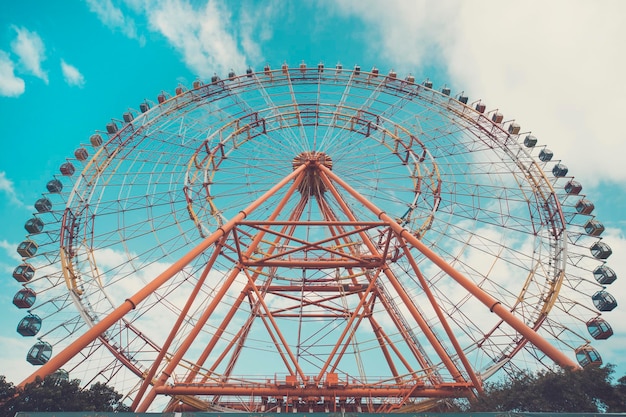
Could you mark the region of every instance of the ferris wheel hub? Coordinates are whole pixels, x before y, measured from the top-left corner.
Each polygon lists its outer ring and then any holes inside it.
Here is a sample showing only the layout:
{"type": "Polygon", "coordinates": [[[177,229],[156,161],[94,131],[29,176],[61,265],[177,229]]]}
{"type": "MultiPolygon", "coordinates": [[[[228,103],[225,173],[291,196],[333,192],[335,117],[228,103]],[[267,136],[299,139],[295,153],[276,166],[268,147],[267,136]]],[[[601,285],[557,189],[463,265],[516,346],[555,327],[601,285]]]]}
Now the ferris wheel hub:
{"type": "Polygon", "coordinates": [[[304,179],[298,189],[303,195],[316,196],[320,196],[327,190],[319,175],[318,171],[315,167],[316,164],[320,164],[332,170],[333,163],[332,158],[323,152],[308,151],[306,152],[302,152],[293,159],[292,164],[294,170],[305,164],[309,164],[313,168],[308,170],[304,179]]]}
{"type": "Polygon", "coordinates": [[[307,151],[299,154],[294,158],[292,163],[294,171],[302,165],[312,161],[314,161],[323,165],[332,170],[333,163],[332,158],[324,152],[311,151],[307,151]]]}

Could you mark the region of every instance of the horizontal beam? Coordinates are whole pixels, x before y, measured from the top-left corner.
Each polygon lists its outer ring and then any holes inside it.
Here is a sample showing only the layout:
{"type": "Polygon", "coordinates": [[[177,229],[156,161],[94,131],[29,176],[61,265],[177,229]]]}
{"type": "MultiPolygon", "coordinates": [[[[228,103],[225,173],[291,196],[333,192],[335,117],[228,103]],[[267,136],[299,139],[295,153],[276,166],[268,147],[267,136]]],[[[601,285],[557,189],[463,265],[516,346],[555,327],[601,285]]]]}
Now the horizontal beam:
{"type": "Polygon", "coordinates": [[[320,221],[244,221],[237,222],[238,225],[252,226],[251,227],[271,225],[285,225],[308,226],[355,226],[371,228],[376,227],[387,226],[386,222],[375,222],[371,221],[367,222],[361,221],[334,221],[330,220],[320,221]]]}
{"type": "Polygon", "coordinates": [[[330,292],[342,293],[351,292],[358,292],[365,291],[369,285],[365,284],[357,284],[335,285],[322,285],[306,284],[304,285],[272,285],[264,288],[268,293],[289,292],[330,292]]]}
{"type": "Polygon", "coordinates": [[[292,268],[315,269],[346,268],[380,268],[385,264],[382,258],[372,258],[358,261],[350,260],[329,260],[319,259],[321,260],[305,259],[275,260],[261,260],[257,261],[241,260],[242,265],[249,267],[277,267],[292,268]]]}
{"type": "Polygon", "coordinates": [[[155,387],[156,393],[167,395],[189,395],[263,397],[281,397],[285,396],[298,398],[335,397],[361,398],[366,397],[374,398],[379,397],[405,397],[414,398],[437,397],[463,397],[471,395],[472,383],[456,383],[440,384],[435,387],[418,384],[409,385],[371,386],[362,385],[354,386],[349,385],[323,386],[312,385],[302,386],[285,384],[281,385],[274,385],[270,384],[262,385],[253,384],[249,385],[210,384],[184,384],[166,385],[155,387]]]}

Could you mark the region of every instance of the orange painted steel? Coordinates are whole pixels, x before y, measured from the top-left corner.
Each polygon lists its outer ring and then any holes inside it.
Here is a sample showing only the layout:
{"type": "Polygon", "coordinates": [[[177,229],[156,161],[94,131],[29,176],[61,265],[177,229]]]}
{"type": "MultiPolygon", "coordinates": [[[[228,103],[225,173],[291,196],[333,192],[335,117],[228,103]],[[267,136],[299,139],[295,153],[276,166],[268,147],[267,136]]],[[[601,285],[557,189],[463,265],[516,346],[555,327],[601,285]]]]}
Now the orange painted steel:
{"type": "MultiPolygon", "coordinates": [[[[328,357],[318,376],[312,380],[317,381],[322,381],[326,370],[330,369],[331,373],[335,370],[340,358],[343,354],[352,337],[351,331],[354,327],[350,324],[362,320],[365,316],[369,315],[370,305],[373,300],[373,290],[377,279],[371,279],[363,294],[359,294],[360,298],[359,304],[352,312],[342,333],[328,357]],[[331,365],[333,357],[336,361],[331,365]]],[[[308,380],[299,366],[297,360],[291,352],[287,343],[282,335],[278,326],[274,319],[273,314],[265,303],[261,294],[252,277],[248,276],[249,282],[246,290],[241,292],[253,291],[257,301],[264,311],[264,315],[260,315],[266,326],[266,330],[271,334],[277,349],[283,348],[286,352],[287,357],[281,354],[284,363],[290,375],[297,374],[302,381],[308,380]],[[291,368],[288,362],[287,356],[296,368],[291,368]]],[[[385,387],[376,389],[370,388],[363,389],[359,388],[344,390],[343,395],[365,396],[368,391],[371,396],[375,391],[377,395],[387,395],[400,396],[405,399],[411,396],[423,396],[424,392],[419,388],[424,385],[417,379],[407,383],[401,384],[401,388],[396,384],[395,388],[385,387]]],[[[338,241],[356,233],[360,234],[362,238],[369,240],[364,233],[364,229],[359,229],[355,232],[346,232],[341,230],[341,226],[364,226],[353,217],[350,222],[333,222],[334,216],[329,210],[322,210],[325,214],[326,222],[309,222],[330,227],[336,226],[337,230],[332,239],[327,239],[322,242],[327,243],[332,240],[338,241]]],[[[232,395],[228,392],[236,392],[236,396],[245,392],[249,395],[258,395],[258,387],[251,385],[246,385],[233,391],[219,389],[217,384],[206,384],[206,376],[200,384],[190,383],[192,387],[203,386],[201,390],[197,391],[196,394],[206,393],[213,395],[232,395]]],[[[151,394],[147,397],[145,402],[137,411],[142,411],[148,407],[149,403],[158,393],[162,393],[169,389],[163,384],[169,376],[168,371],[174,370],[176,359],[169,364],[171,369],[166,369],[163,374],[165,379],[156,384],[151,394]]],[[[467,391],[473,385],[459,377],[456,383],[445,385],[439,384],[441,396],[446,390],[455,391],[455,395],[459,395],[459,390],[463,391],[463,396],[469,395],[467,391]]],[[[263,233],[272,233],[278,237],[301,243],[306,247],[322,248],[321,243],[305,242],[285,232],[277,233],[265,228],[257,227],[263,233]]],[[[354,257],[354,266],[363,268],[382,267],[385,262],[378,262],[374,265],[370,260],[360,259],[354,257]]],[[[304,390],[300,395],[307,397],[318,395],[321,391],[318,385],[308,385],[302,388],[304,390]]],[[[290,225],[294,227],[308,223],[295,220],[287,222],[276,222],[271,221],[261,222],[265,225],[290,225]]],[[[266,388],[268,395],[281,396],[284,392],[279,383],[271,387],[266,388]]],[[[230,315],[222,322],[212,340],[211,345],[217,340],[219,335],[223,332],[230,319],[230,315]]],[[[310,268],[317,268],[319,263],[310,261],[306,264],[292,261],[284,263],[289,266],[300,265],[310,268]]],[[[378,332],[379,339],[384,339],[398,355],[399,352],[387,336],[383,333],[378,332]]],[[[385,348],[384,352],[390,367],[394,369],[394,364],[385,348]]],[[[257,245],[253,244],[248,247],[248,254],[253,252],[257,245]]],[[[214,302],[219,302],[222,298],[223,294],[218,294],[214,302]]],[[[371,223],[367,226],[382,226],[380,222],[371,223]]],[[[235,311],[238,303],[234,304],[231,312],[235,311]]],[[[245,222],[249,225],[259,225],[254,222],[245,222]]],[[[185,395],[189,387],[179,393],[185,395]]],[[[395,369],[393,374],[399,378],[399,374],[395,369]]],[[[429,329],[424,321],[422,328],[429,329]]],[[[203,355],[202,363],[207,356],[208,352],[203,355]]],[[[343,202],[343,209],[349,211],[343,202]]],[[[370,241],[370,248],[376,251],[370,241]]],[[[324,247],[330,253],[337,253],[324,247]]],[[[236,337],[242,337],[242,333],[238,333],[236,337]]],[[[221,355],[218,361],[223,359],[225,355],[221,355]]],[[[204,315],[200,322],[205,323],[204,315]]],[[[187,377],[188,385],[192,378],[187,377]]],[[[265,260],[265,266],[271,264],[265,260]]],[[[384,342],[380,341],[381,347],[384,346],[384,342]]],[[[230,346],[235,344],[233,339],[230,346]]],[[[408,365],[407,360],[402,361],[408,365]]],[[[358,289],[363,290],[363,285],[358,289]]],[[[409,301],[407,296],[404,301],[409,301]]],[[[329,263],[321,263],[325,266],[329,263]]],[[[320,299],[315,303],[321,303],[320,299]]],[[[240,295],[238,302],[242,299],[240,295]]],[[[240,256],[245,257],[241,252],[240,256]]],[[[385,256],[378,256],[382,259],[385,256]]],[[[249,264],[251,262],[243,262],[249,264]]]]}
{"type": "MultiPolygon", "coordinates": [[[[286,384],[278,383],[262,386],[249,383],[240,385],[207,383],[207,378],[233,347],[238,352],[246,335],[244,328],[239,331],[200,383],[194,383],[193,379],[224,331],[246,294],[253,294],[263,313],[259,315],[278,350],[289,375],[297,375],[302,382],[308,380],[275,321],[284,311],[272,312],[265,303],[263,294],[255,283],[256,277],[248,275],[248,283],[219,327],[211,342],[184,383],[165,384],[180,358],[173,360],[144,402],[136,411],[145,411],[157,394],[178,395],[213,395],[217,397],[226,395],[261,396],[308,398],[323,396],[338,397],[386,396],[399,397],[404,401],[412,397],[424,397],[469,396],[474,395],[474,390],[481,391],[481,383],[469,364],[451,330],[442,320],[445,329],[471,381],[466,381],[427,324],[385,262],[386,254],[380,254],[365,232],[368,228],[385,226],[393,230],[398,240],[417,246],[403,233],[404,229],[353,190],[326,168],[312,160],[307,165],[321,171],[318,175],[325,184],[325,191],[331,192],[350,221],[338,221],[322,197],[318,201],[325,221],[306,222],[299,219],[303,206],[302,202],[289,221],[239,221],[233,230],[245,226],[256,228],[262,234],[273,234],[277,242],[282,239],[301,244],[302,248],[292,249],[290,253],[296,253],[300,250],[319,249],[331,254],[343,256],[343,260],[299,260],[292,258],[283,262],[270,253],[253,261],[248,256],[254,252],[261,237],[257,234],[254,244],[249,245],[245,254],[239,251],[241,265],[230,275],[234,279],[244,266],[260,268],[276,266],[299,267],[312,269],[333,267],[358,268],[376,268],[383,272],[400,296],[454,378],[456,382],[444,383],[440,381],[429,388],[418,378],[393,387],[385,386],[350,386],[346,383],[341,388],[320,386],[327,371],[332,374],[351,339],[352,323],[362,320],[369,310],[376,278],[370,279],[368,287],[364,289],[362,283],[358,290],[360,301],[352,312],[344,329],[319,372],[313,379],[317,383],[300,385],[294,382],[286,384]],[[338,243],[357,233],[373,254],[378,254],[374,262],[324,247],[325,243],[333,241],[338,243]],[[358,201],[378,215],[382,222],[357,222],[329,178],[353,194],[358,201]],[[285,227],[309,226],[313,225],[325,226],[334,231],[331,238],[313,242],[295,238],[285,227]],[[283,230],[277,233],[269,226],[283,226],[283,230]],[[357,227],[356,231],[344,231],[343,226],[357,227]]],[[[385,334],[376,332],[383,353],[394,375],[400,378],[383,340],[394,350],[407,369],[411,369],[409,362],[405,360],[385,334]]],[[[265,290],[274,292],[304,289],[300,286],[266,286],[265,290]]],[[[417,276],[425,287],[425,282],[415,263],[411,262],[417,276]]],[[[337,291],[337,287],[315,287],[316,291],[337,291]]],[[[212,304],[220,303],[224,294],[219,293],[212,304]]],[[[232,369],[237,353],[234,353],[227,369],[232,369]]],[[[300,183],[307,174],[303,173],[293,184],[300,183]]],[[[206,320],[213,310],[210,306],[205,312],[206,320]]],[[[289,197],[284,197],[278,205],[283,206],[289,197]]],[[[449,266],[445,271],[459,281],[448,269],[455,271],[449,266]]],[[[425,359],[419,359],[419,352],[414,352],[422,365],[425,359]]],[[[314,303],[318,304],[328,299],[323,298],[314,303]]],[[[441,311],[436,309],[441,319],[441,311]]],[[[204,317],[199,321],[205,323],[204,317]]]]}
{"type": "MultiPolygon", "coordinates": [[[[436,301],[408,246],[415,248],[556,363],[565,368],[578,368],[576,364],[503,306],[425,245],[416,237],[355,190],[312,154],[310,158],[153,280],[23,382],[21,386],[55,371],[92,342],[203,252],[217,244],[197,283],[135,396],[132,407],[137,412],[147,412],[157,395],[173,396],[168,409],[172,408],[176,398],[184,400],[185,396],[212,395],[215,400],[221,396],[269,397],[293,399],[311,399],[323,397],[334,401],[341,398],[394,398],[401,404],[414,397],[467,397],[481,391],[482,383],[472,368],[436,301]],[[265,301],[266,294],[277,294],[302,306],[314,306],[327,311],[310,313],[305,317],[344,318],[344,325],[312,379],[306,373],[280,328],[277,318],[296,317],[290,305],[273,310],[265,301]],[[262,383],[247,381],[232,383],[229,378],[255,318],[261,319],[288,374],[285,380],[262,383]],[[393,377],[390,381],[368,384],[340,380],[336,372],[362,321],[370,322],[380,349],[393,377]],[[408,261],[445,331],[464,370],[451,357],[389,265],[389,241],[395,239],[408,261]],[[230,249],[236,253],[233,268],[175,352],[171,352],[165,364],[165,356],[203,283],[223,249],[228,238],[235,242],[230,249]],[[337,283],[309,286],[304,281],[299,285],[273,285],[271,276],[260,286],[256,281],[266,268],[280,267],[312,269],[345,268],[351,278],[346,285],[337,283]],[[182,382],[171,380],[171,376],[183,361],[184,356],[242,272],[248,280],[182,382]],[[378,284],[383,278],[388,281],[454,381],[445,383],[431,367],[430,362],[400,317],[393,315],[393,302],[378,284]],[[247,296],[252,307],[247,321],[232,337],[224,350],[208,369],[202,369],[247,296]],[[383,305],[410,352],[406,357],[373,317],[375,299],[383,305]],[[246,217],[292,181],[290,185],[266,221],[248,221],[246,217]],[[339,191],[339,187],[349,193],[357,202],[377,216],[380,221],[359,222],[339,191]],[[296,236],[297,227],[325,226],[330,232],[330,238],[312,240],[296,236]],[[304,210],[315,197],[323,221],[302,221],[304,210]],[[329,306],[331,302],[347,293],[358,296],[351,310],[329,306]],[[296,192],[300,191],[300,199],[286,221],[276,220],[296,192]],[[377,246],[366,231],[383,227],[387,236],[386,244],[377,246]],[[313,300],[299,299],[291,294],[308,290],[328,294],[313,300]],[[348,221],[341,221],[327,200],[325,192],[331,194],[348,221]],[[218,382],[208,381],[229,354],[230,358],[218,382]],[[357,236],[370,253],[365,255],[353,248],[352,236],[357,236]],[[424,371],[419,375],[411,364],[414,359],[424,371]],[[409,371],[402,374],[392,355],[409,371]],[[290,248],[279,253],[274,252],[281,244],[290,248]],[[366,281],[357,281],[356,274],[362,274],[366,281]],[[158,368],[163,365],[162,373],[155,379],[158,368]],[[273,236],[273,242],[264,241],[265,236],[273,236]],[[317,252],[317,257],[306,256],[310,251],[317,252]],[[271,245],[264,253],[262,243],[271,245]],[[251,242],[240,241],[240,234],[251,242]]],[[[370,406],[370,411],[390,410],[398,405],[382,404],[370,406]]]]}
{"type": "MultiPolygon", "coordinates": [[[[242,291],[233,304],[215,333],[196,363],[198,367],[202,366],[207,359],[220,338],[222,333],[230,322],[246,296],[246,291],[242,291]]],[[[238,356],[238,352],[243,340],[246,336],[245,332],[239,332],[233,341],[219,357],[206,375],[202,378],[201,383],[205,383],[209,375],[213,373],[218,365],[225,357],[234,344],[235,340],[239,339],[237,350],[232,356],[234,358],[238,356]]],[[[301,181],[299,176],[294,182],[294,184],[289,190],[286,197],[278,205],[278,209],[274,213],[278,213],[289,197],[301,181]]],[[[296,218],[300,216],[304,207],[302,199],[292,214],[290,218],[296,218]]],[[[197,368],[187,376],[185,382],[191,382],[199,370],[197,368]]],[[[258,277],[260,270],[254,272],[253,281],[258,277]]],[[[263,235],[259,235],[255,241],[259,242],[263,235]]],[[[233,367],[229,362],[229,370],[233,367]]],[[[253,319],[253,315],[250,316],[249,321],[253,319]]],[[[284,356],[281,355],[284,363],[284,356]]],[[[293,372],[289,370],[290,374],[293,372]]],[[[276,216],[272,215],[271,218],[276,216]]]]}
{"type": "MultiPolygon", "coordinates": [[[[226,281],[220,288],[213,299],[189,334],[181,344],[158,379],[154,383],[154,387],[148,394],[136,409],[137,412],[146,412],[157,394],[156,387],[163,385],[168,379],[200,331],[211,315],[220,303],[225,294],[237,277],[242,268],[236,266],[233,270],[226,281]]],[[[304,171],[304,165],[287,176],[269,191],[250,205],[250,211],[262,204],[267,198],[275,193],[293,179],[295,179],[294,183],[291,187],[290,192],[293,193],[302,179],[300,172],[304,171]]],[[[244,216],[238,216],[226,224],[230,225],[228,231],[232,230],[238,221],[243,220],[244,216]]],[[[285,197],[282,202],[274,211],[274,215],[278,215],[282,207],[287,202],[285,197]]],[[[254,241],[258,243],[262,239],[262,235],[258,235],[254,241]]],[[[225,330],[221,326],[216,333],[220,333],[225,330]]],[[[254,250],[252,246],[252,244],[250,250],[254,250]]]]}
{"type": "Polygon", "coordinates": [[[401,236],[396,234],[396,238],[401,242],[401,246],[419,281],[423,290],[430,302],[444,328],[447,335],[470,377],[478,392],[483,392],[482,384],[478,379],[452,330],[433,294],[430,288],[413,257],[411,256],[410,251],[407,247],[401,236]]]}
{"type": "Polygon", "coordinates": [[[564,368],[578,369],[579,365],[551,344],[508,310],[496,299],[482,290],[468,278],[455,269],[418,239],[396,222],[388,215],[362,196],[345,182],[322,164],[318,164],[319,169],[327,176],[343,188],[362,204],[374,213],[380,219],[387,222],[392,229],[456,281],[494,313],[501,318],[560,366],[564,368]]]}
{"type": "Polygon", "coordinates": [[[218,242],[216,247],[193,290],[190,294],[185,305],[181,311],[178,318],[174,324],[167,338],[153,363],[153,365],[145,376],[142,384],[136,394],[130,409],[136,409],[147,388],[151,383],[159,365],[165,356],[184,320],[186,315],[196,298],[221,250],[223,243],[224,235],[221,241],[218,242]]]}
{"type": "Polygon", "coordinates": [[[27,384],[35,381],[37,377],[42,378],[56,371],[108,329],[115,323],[138,305],[193,260],[230,231],[238,221],[243,220],[249,213],[257,208],[279,189],[296,177],[304,169],[304,165],[300,168],[295,170],[246,208],[240,212],[211,235],[169,267],[152,281],[109,314],[60,352],[39,368],[32,374],[21,382],[18,386],[22,388],[27,384]]]}
{"type": "MultiPolygon", "coordinates": [[[[440,341],[415,306],[401,284],[386,264],[383,267],[386,276],[416,321],[452,376],[458,382],[464,382],[463,376],[446,351],[440,341]]],[[[349,208],[343,200],[338,191],[326,175],[321,175],[322,179],[336,199],[342,206],[350,218],[355,219],[349,208]]],[[[372,252],[378,251],[367,236],[363,236],[363,240],[372,252]]],[[[355,191],[358,200],[360,198],[366,200],[355,191]]],[[[386,221],[395,223],[393,220],[385,219],[386,221]]],[[[326,169],[322,174],[331,171],[326,169]]],[[[322,163],[317,165],[322,168],[322,163]]]]}
{"type": "MultiPolygon", "coordinates": [[[[401,378],[387,346],[392,350],[398,359],[405,367],[410,374],[414,374],[415,370],[382,328],[374,318],[370,311],[367,311],[368,319],[379,343],[379,346],[394,378],[400,383],[401,378]]],[[[336,221],[336,216],[332,211],[325,199],[320,199],[317,201],[328,218],[328,224],[336,225],[341,233],[343,225],[354,225],[355,221],[347,222],[340,222],[336,221]]],[[[409,348],[413,353],[415,358],[423,369],[430,369],[430,365],[413,344],[408,344],[409,348]]],[[[390,313],[390,318],[405,339],[409,339],[408,333],[396,315],[390,313]]],[[[389,301],[384,297],[380,297],[379,300],[384,305],[385,311],[390,312],[394,310],[389,306],[389,301]]],[[[380,257],[385,259],[390,240],[388,239],[384,249],[384,254],[380,257]]],[[[358,284],[353,276],[352,281],[354,285],[364,285],[358,284]]],[[[431,378],[431,383],[437,383],[442,381],[433,381],[431,378]]],[[[346,205],[342,205],[343,210],[347,209],[346,205]]],[[[368,222],[358,223],[364,226],[368,222]]],[[[367,236],[360,236],[368,241],[367,236]]],[[[387,226],[384,222],[379,226],[387,226]]]]}
{"type": "MultiPolygon", "coordinates": [[[[156,390],[159,394],[174,395],[224,395],[247,396],[252,394],[259,397],[273,397],[271,396],[298,398],[317,397],[340,398],[397,397],[399,386],[378,387],[371,385],[354,385],[341,381],[331,386],[292,386],[287,384],[279,385],[266,385],[260,384],[254,387],[232,384],[207,385],[199,384],[187,384],[165,385],[157,387],[156,390]]],[[[435,397],[439,398],[467,396],[473,387],[471,383],[462,384],[452,383],[429,388],[419,386],[399,387],[408,391],[410,397],[435,397]],[[415,395],[418,391],[420,395],[415,395]]]]}
{"type": "MultiPolygon", "coordinates": [[[[369,238],[363,233],[366,229],[360,229],[350,233],[346,233],[342,226],[364,226],[367,222],[358,222],[351,213],[345,202],[338,198],[338,202],[344,212],[350,220],[350,222],[338,222],[336,214],[333,211],[325,198],[318,198],[318,203],[334,238],[339,242],[343,239],[346,244],[349,243],[347,236],[353,233],[358,233],[364,242],[369,242],[369,238]],[[336,231],[332,231],[331,225],[336,227],[336,231]]],[[[389,368],[397,382],[400,383],[401,378],[388,349],[385,343],[387,343],[411,375],[414,371],[409,363],[404,356],[386,334],[382,328],[374,319],[372,315],[372,303],[375,298],[371,298],[370,303],[364,304],[364,314],[368,319],[376,335],[381,350],[389,368]]],[[[329,372],[334,372],[338,365],[348,346],[347,341],[331,367],[329,372]]],[[[379,269],[374,277],[369,277],[370,282],[369,287],[377,280],[381,272],[380,265],[372,265],[363,262],[360,266],[365,268],[375,266],[379,269]]],[[[406,334],[403,330],[403,326],[397,321],[397,317],[392,314],[390,316],[395,325],[407,340],[406,334]]],[[[385,306],[386,311],[390,312],[391,310],[386,299],[378,294],[380,302],[385,306]]],[[[386,258],[388,248],[387,244],[384,249],[384,253],[378,256],[381,260],[386,258]]],[[[423,364],[418,351],[412,350],[418,361],[423,364]]],[[[367,246],[374,254],[379,252],[371,244],[367,246]]],[[[356,293],[363,300],[367,294],[356,293]]],[[[358,284],[354,277],[352,279],[353,284],[358,284]]],[[[320,379],[323,372],[322,370],[317,378],[320,379]]],[[[359,319],[359,321],[363,319],[363,314],[359,319]]],[[[384,227],[384,223],[379,225],[384,227]]],[[[338,196],[333,193],[336,198],[338,196]]],[[[412,348],[412,344],[408,344],[412,348]]],[[[359,284],[363,286],[366,284],[359,284]]]]}
{"type": "MultiPolygon", "coordinates": [[[[405,367],[411,375],[415,372],[408,361],[374,318],[370,306],[366,304],[364,312],[370,323],[378,341],[382,353],[392,374],[398,383],[401,383],[401,378],[387,346],[392,350],[398,359],[405,367]]],[[[357,222],[353,220],[349,222],[343,222],[337,221],[337,217],[330,207],[326,199],[318,198],[318,204],[326,219],[326,225],[338,228],[335,233],[331,228],[331,234],[336,238],[339,244],[340,236],[346,243],[350,243],[342,226],[356,225],[363,226],[371,224],[367,222],[357,222]]],[[[406,331],[398,320],[396,316],[392,314],[390,316],[392,321],[406,339],[407,339],[406,331]]],[[[408,344],[418,362],[423,366],[425,362],[418,351],[413,349],[414,345],[408,344]]],[[[389,312],[392,311],[385,297],[379,297],[380,302],[385,306],[385,310],[389,312]]],[[[331,369],[334,370],[337,366],[340,359],[349,344],[345,343],[341,354],[337,359],[331,369]]],[[[388,249],[388,244],[387,244],[380,259],[386,258],[386,253],[388,249]]],[[[353,285],[358,285],[362,287],[366,284],[358,284],[354,276],[352,279],[353,285]]],[[[343,209],[348,211],[347,215],[350,217],[349,211],[345,205],[340,203],[343,209]]],[[[385,223],[371,223],[374,225],[385,226],[385,223]]],[[[380,268],[374,278],[377,279],[380,272],[380,268]]],[[[361,298],[364,296],[358,292],[355,293],[361,298]]],[[[369,239],[361,233],[361,238],[369,239]]],[[[349,269],[350,273],[355,271],[349,269]]]]}

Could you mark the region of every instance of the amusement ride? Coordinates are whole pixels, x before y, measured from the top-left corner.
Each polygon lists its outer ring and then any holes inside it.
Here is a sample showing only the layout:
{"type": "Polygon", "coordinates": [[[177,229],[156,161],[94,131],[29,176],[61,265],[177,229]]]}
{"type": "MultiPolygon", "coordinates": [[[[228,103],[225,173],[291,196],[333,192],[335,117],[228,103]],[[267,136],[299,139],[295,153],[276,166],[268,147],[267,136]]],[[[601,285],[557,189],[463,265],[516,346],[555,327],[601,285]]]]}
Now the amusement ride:
{"type": "Polygon", "coordinates": [[[601,315],[618,304],[606,288],[617,276],[607,264],[612,249],[602,241],[603,224],[594,217],[594,206],[560,160],[532,133],[486,105],[414,77],[352,68],[302,65],[229,73],[162,93],[121,114],[77,148],[48,183],[25,227],[28,235],[16,250],[24,258],[12,275],[21,284],[13,303],[25,312],[16,332],[35,341],[26,358],[36,368],[24,384],[46,375],[71,375],[87,386],[97,380],[115,386],[135,412],[178,410],[268,412],[381,412],[425,410],[443,399],[480,395],[484,382],[493,375],[512,375],[523,369],[575,368],[603,363],[591,341],[609,338],[614,332],[601,315]]]}

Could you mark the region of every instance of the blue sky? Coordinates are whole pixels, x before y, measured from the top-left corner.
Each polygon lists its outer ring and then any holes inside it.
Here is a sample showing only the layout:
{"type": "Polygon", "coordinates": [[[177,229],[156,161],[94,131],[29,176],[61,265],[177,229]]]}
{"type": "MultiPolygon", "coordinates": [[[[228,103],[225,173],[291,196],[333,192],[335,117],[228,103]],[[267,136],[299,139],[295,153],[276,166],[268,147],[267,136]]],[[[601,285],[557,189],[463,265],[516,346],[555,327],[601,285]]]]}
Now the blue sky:
{"type": "MultiPolygon", "coordinates": [[[[24,224],[33,211],[33,205],[66,158],[97,129],[147,98],[154,100],[161,91],[172,92],[178,84],[190,85],[197,78],[208,79],[215,73],[225,75],[231,68],[242,73],[248,66],[259,69],[267,63],[276,68],[284,62],[294,66],[300,63],[353,66],[414,74],[417,79],[431,78],[435,85],[448,85],[456,93],[463,91],[473,99],[482,98],[490,109],[496,108],[534,134],[564,162],[596,206],[595,213],[608,229],[603,236],[615,253],[609,262],[619,278],[609,289],[621,303],[626,292],[626,171],[622,157],[626,152],[626,137],[621,126],[624,110],[626,59],[622,51],[626,38],[626,3],[619,1],[478,1],[283,1],[183,1],[102,0],[52,2],[29,0],[3,3],[0,18],[0,139],[4,150],[0,155],[0,266],[5,274],[0,283],[0,302],[5,316],[0,324],[0,374],[17,383],[31,371],[23,358],[32,341],[24,341],[14,330],[23,313],[12,305],[13,294],[20,288],[10,275],[21,259],[14,250],[25,235],[24,224]]],[[[619,365],[618,376],[626,374],[626,312],[620,308],[605,315],[617,334],[597,346],[605,361],[619,365]]]]}

